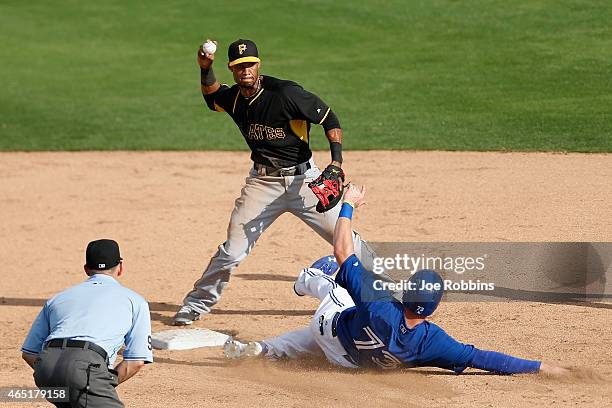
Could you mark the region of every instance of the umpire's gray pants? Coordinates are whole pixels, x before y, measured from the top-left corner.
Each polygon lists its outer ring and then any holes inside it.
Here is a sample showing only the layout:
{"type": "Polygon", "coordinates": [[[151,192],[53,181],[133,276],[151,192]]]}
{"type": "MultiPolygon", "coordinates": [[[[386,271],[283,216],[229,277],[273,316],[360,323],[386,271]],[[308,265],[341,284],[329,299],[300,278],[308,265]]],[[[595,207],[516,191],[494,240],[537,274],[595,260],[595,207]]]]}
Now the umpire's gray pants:
{"type": "MultiPolygon", "coordinates": [[[[194,289],[183,299],[183,304],[189,306],[202,314],[209,313],[212,307],[218,302],[223,290],[229,282],[231,271],[239,265],[251,251],[261,234],[283,213],[290,212],[302,220],[324,239],[333,245],[333,234],[341,205],[337,205],[332,209],[324,213],[318,213],[315,208],[318,200],[307,184],[322,173],[311,158],[311,167],[304,175],[279,177],[258,176],[253,169],[246,179],[240,196],[235,202],[227,232],[227,240],[220,246],[204,271],[200,279],[195,282],[194,289]]],[[[353,241],[356,254],[367,268],[372,268],[374,253],[355,231],[353,241]]],[[[326,254],[313,254],[313,261],[317,258],[326,254]]],[[[291,232],[287,231],[287,240],[291,240],[291,232]]]]}
{"type": "Polygon", "coordinates": [[[110,372],[104,359],[98,354],[92,350],[75,348],[47,348],[41,352],[34,368],[34,379],[37,387],[69,387],[69,403],[53,403],[58,407],[80,407],[84,408],[119,407],[124,407],[114,387],[118,384],[118,378],[116,374],[110,372]]]}

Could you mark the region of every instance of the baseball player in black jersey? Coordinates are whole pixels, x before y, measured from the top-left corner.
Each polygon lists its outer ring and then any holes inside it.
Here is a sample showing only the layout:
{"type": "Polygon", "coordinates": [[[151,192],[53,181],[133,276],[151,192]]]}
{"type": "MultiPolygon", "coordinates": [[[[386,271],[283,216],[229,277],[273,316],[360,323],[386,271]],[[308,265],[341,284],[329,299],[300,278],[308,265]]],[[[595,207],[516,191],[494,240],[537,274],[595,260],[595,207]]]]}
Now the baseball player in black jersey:
{"type": "MultiPolygon", "coordinates": [[[[283,213],[289,211],[300,218],[331,244],[335,224],[340,208],[336,203],[340,198],[343,179],[342,166],[342,132],[339,121],[330,107],[317,96],[291,81],[260,75],[260,60],[257,48],[253,41],[240,39],[230,44],[228,51],[228,65],[236,84],[230,87],[217,81],[212,68],[215,55],[206,51],[201,46],[198,52],[198,61],[201,71],[201,90],[207,105],[211,110],[227,113],[236,124],[251,150],[252,168],[231,215],[226,242],[221,244],[192,291],[188,293],[174,319],[175,325],[187,325],[198,319],[216,304],[224,287],[228,284],[231,272],[249,254],[260,235],[283,213]],[[322,125],[330,143],[331,161],[322,174],[313,161],[309,143],[311,124],[322,125]],[[340,175],[340,179],[329,181],[326,176],[340,175]]],[[[357,233],[353,233],[356,252],[367,266],[374,255],[357,233]]]]}

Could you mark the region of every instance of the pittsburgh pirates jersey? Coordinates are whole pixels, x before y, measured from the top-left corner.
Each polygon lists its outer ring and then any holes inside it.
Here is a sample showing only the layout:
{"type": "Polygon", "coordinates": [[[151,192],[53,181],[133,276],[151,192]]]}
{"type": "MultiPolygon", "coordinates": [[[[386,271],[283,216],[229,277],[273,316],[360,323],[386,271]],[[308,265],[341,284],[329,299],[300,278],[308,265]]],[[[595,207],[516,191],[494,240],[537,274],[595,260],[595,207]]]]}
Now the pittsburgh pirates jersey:
{"type": "Polygon", "coordinates": [[[355,306],[342,311],[337,323],[337,336],[346,351],[355,364],[362,367],[373,366],[384,368],[431,366],[443,368],[461,372],[468,367],[477,349],[473,346],[460,343],[435,324],[425,321],[412,328],[407,327],[404,317],[403,305],[394,299],[389,292],[372,293],[373,289],[372,284],[377,277],[365,269],[357,257],[353,254],[342,265],[336,277],[336,282],[347,290],[355,302],[355,306]]]}
{"type": "Polygon", "coordinates": [[[229,114],[240,130],[252,152],[251,159],[256,163],[276,168],[289,167],[308,161],[312,155],[309,145],[310,124],[323,124],[331,109],[319,97],[305,90],[297,83],[268,76],[261,76],[261,89],[248,99],[242,95],[237,84],[230,87],[224,84],[215,92],[204,97],[209,109],[229,114]]]}

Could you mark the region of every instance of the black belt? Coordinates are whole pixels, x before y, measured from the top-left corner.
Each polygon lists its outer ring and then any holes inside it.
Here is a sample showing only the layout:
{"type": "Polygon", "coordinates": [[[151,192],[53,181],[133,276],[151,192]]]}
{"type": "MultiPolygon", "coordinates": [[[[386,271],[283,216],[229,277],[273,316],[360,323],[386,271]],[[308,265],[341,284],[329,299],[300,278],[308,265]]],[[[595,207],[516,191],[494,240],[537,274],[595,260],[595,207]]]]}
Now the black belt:
{"type": "Polygon", "coordinates": [[[66,339],[59,338],[57,339],[53,339],[46,343],[45,348],[75,348],[88,349],[95,352],[101,356],[107,362],[107,354],[105,350],[101,347],[91,342],[87,341],[66,339]]]}
{"type": "Polygon", "coordinates": [[[254,163],[254,168],[258,175],[261,176],[279,177],[292,176],[302,175],[312,167],[309,161],[307,162],[301,163],[295,166],[279,168],[272,167],[257,163],[254,163]]]}
{"type": "MultiPolygon", "coordinates": [[[[332,318],[331,333],[333,337],[337,337],[337,326],[338,320],[341,314],[341,312],[336,312],[332,318]]],[[[323,314],[319,320],[319,326],[320,334],[324,336],[324,323],[325,319],[323,314]]]]}
{"type": "Polygon", "coordinates": [[[333,337],[337,337],[337,325],[341,312],[338,312],[333,316],[332,321],[331,331],[333,337]]]}

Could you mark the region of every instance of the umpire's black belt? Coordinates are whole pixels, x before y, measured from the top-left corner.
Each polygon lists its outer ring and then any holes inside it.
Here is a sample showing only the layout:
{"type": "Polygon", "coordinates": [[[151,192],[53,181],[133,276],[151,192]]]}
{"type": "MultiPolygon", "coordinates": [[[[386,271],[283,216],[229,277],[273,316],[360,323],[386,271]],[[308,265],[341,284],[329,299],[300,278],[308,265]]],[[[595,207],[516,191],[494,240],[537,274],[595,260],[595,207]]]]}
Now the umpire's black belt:
{"type": "Polygon", "coordinates": [[[105,350],[101,347],[92,342],[79,340],[74,340],[64,338],[54,339],[46,343],[45,348],[75,348],[88,349],[95,352],[101,356],[106,362],[107,358],[107,354],[105,350]]]}
{"type": "Polygon", "coordinates": [[[254,168],[258,176],[280,177],[291,176],[303,175],[307,170],[311,168],[311,164],[308,160],[307,162],[301,163],[295,166],[280,168],[276,168],[257,163],[254,163],[254,168]]]}

